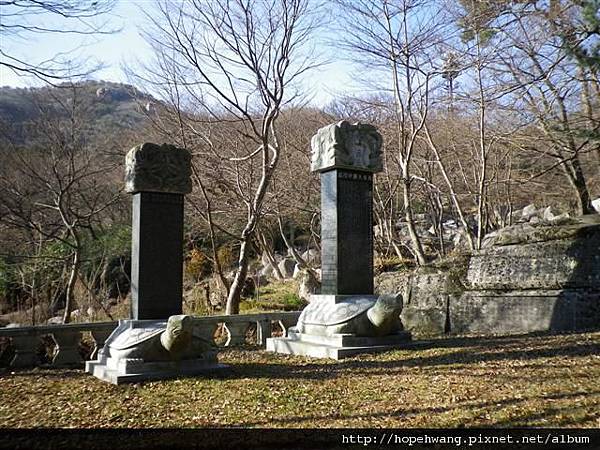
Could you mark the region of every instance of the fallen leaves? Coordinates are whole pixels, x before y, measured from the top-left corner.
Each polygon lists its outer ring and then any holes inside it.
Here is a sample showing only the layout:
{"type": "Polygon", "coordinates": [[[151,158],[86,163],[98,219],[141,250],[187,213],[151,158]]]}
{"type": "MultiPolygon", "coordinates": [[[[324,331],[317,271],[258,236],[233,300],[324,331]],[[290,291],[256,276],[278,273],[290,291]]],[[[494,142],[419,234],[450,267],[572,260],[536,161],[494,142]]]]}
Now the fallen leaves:
{"type": "Polygon", "coordinates": [[[365,355],[340,362],[272,354],[263,351],[224,350],[219,358],[232,369],[212,378],[202,377],[119,386],[108,385],[78,370],[57,370],[41,369],[7,372],[0,376],[0,427],[212,427],[229,426],[262,427],[393,427],[526,426],[597,427],[600,422],[600,390],[596,382],[600,377],[600,332],[552,336],[514,337],[487,339],[467,338],[434,341],[427,347],[417,350],[401,350],[378,355],[365,355]]]}

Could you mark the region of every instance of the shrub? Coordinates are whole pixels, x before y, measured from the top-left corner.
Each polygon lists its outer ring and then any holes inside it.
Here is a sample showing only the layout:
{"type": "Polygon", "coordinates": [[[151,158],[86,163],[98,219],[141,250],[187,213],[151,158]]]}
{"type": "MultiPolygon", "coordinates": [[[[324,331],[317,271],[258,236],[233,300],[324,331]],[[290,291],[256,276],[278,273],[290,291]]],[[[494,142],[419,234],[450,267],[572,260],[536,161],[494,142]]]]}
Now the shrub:
{"type": "Polygon", "coordinates": [[[211,263],[207,256],[200,250],[195,248],[189,252],[186,263],[185,270],[186,274],[195,281],[199,280],[210,274],[211,268],[211,263]]]}
{"type": "Polygon", "coordinates": [[[302,309],[306,304],[306,302],[300,298],[297,294],[293,293],[286,293],[282,299],[284,308],[284,310],[289,311],[294,311],[302,309]]]}
{"type": "Polygon", "coordinates": [[[231,244],[225,244],[218,248],[217,252],[217,256],[221,264],[224,269],[233,267],[237,259],[235,255],[231,244]]]}

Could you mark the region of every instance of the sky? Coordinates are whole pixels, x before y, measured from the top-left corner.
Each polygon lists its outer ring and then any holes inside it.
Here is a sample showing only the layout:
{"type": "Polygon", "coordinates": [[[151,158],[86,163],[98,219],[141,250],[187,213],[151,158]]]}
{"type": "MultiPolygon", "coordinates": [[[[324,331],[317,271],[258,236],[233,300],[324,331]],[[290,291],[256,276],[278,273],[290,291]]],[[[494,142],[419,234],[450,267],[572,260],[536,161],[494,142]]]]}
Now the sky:
{"type": "MultiPolygon", "coordinates": [[[[46,60],[59,53],[67,52],[80,58],[92,60],[103,64],[104,68],[93,74],[92,79],[129,83],[123,70],[123,66],[138,68],[140,62],[152,60],[153,53],[138,31],[144,28],[146,19],[140,9],[146,10],[152,6],[152,1],[136,0],[118,0],[117,5],[108,18],[108,28],[121,30],[113,34],[89,36],[51,33],[37,34],[30,33],[22,38],[4,35],[0,36],[0,46],[8,53],[29,62],[37,62],[46,60]]],[[[323,106],[343,92],[351,93],[356,90],[351,81],[349,63],[345,61],[330,58],[330,63],[314,71],[308,80],[313,98],[312,104],[323,106]]],[[[40,82],[30,77],[23,77],[0,65],[0,86],[24,87],[40,85],[40,82]]],[[[28,19],[30,25],[41,26],[64,26],[53,18],[37,15],[28,19]]]]}

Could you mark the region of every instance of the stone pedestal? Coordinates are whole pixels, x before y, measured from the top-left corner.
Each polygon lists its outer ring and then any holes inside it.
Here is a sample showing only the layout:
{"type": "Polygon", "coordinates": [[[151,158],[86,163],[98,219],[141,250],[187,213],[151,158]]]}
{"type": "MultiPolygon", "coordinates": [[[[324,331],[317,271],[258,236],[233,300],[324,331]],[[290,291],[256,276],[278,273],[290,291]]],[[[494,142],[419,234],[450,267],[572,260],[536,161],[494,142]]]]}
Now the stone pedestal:
{"type": "Polygon", "coordinates": [[[364,353],[374,353],[392,350],[405,343],[411,339],[411,334],[394,326],[389,332],[377,335],[377,330],[371,329],[368,314],[380,297],[372,295],[352,295],[348,296],[328,295],[312,295],[310,303],[302,313],[296,326],[289,329],[285,338],[267,338],[267,350],[279,353],[324,358],[341,359],[364,353]],[[354,330],[350,333],[336,332],[342,328],[354,330]]]}
{"type": "Polygon", "coordinates": [[[359,124],[352,125],[344,121],[320,129],[312,140],[312,158],[311,169],[321,174],[321,210],[322,286],[320,295],[311,295],[311,302],[303,311],[296,326],[289,329],[285,338],[267,338],[267,350],[279,353],[338,359],[365,353],[387,351],[403,345],[411,339],[410,333],[403,331],[399,316],[402,308],[402,299],[401,295],[373,296],[373,225],[372,206],[373,174],[382,170],[381,148],[382,138],[375,128],[369,125],[359,124]]]}
{"type": "Polygon", "coordinates": [[[86,362],[85,371],[104,381],[116,384],[165,379],[203,374],[228,367],[218,363],[216,348],[194,352],[194,357],[188,357],[181,359],[164,357],[166,350],[161,348],[160,338],[167,328],[168,321],[132,320],[122,320],[107,340],[103,348],[99,351],[97,360],[86,362]],[[138,349],[134,354],[130,349],[134,347],[138,349]],[[133,355],[125,355],[128,350],[133,355]]]}

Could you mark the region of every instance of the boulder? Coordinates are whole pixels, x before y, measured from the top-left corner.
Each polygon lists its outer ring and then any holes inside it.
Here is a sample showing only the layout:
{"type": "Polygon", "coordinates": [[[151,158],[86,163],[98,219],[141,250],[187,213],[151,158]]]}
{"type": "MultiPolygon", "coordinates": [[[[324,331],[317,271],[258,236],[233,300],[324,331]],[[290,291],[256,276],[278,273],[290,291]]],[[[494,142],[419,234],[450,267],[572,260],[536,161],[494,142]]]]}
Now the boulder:
{"type": "Polygon", "coordinates": [[[373,230],[373,234],[375,238],[380,237],[384,236],[383,235],[382,227],[379,225],[374,225],[373,230]]]}
{"type": "Polygon", "coordinates": [[[546,221],[551,222],[555,219],[556,215],[555,215],[553,210],[551,206],[549,206],[544,210],[543,215],[543,219],[546,221]]]}
{"type": "Polygon", "coordinates": [[[110,307],[118,305],[118,300],[115,298],[107,298],[103,303],[104,308],[109,309],[110,307]]]}
{"type": "Polygon", "coordinates": [[[300,274],[302,269],[301,270],[299,264],[296,264],[294,268],[294,272],[293,273],[292,278],[297,279],[300,274]]]}
{"type": "Polygon", "coordinates": [[[309,274],[306,270],[301,270],[298,275],[299,283],[298,296],[306,301],[310,301],[310,296],[313,294],[317,294],[320,290],[320,283],[316,282],[309,274]]]}
{"type": "Polygon", "coordinates": [[[63,320],[62,317],[58,316],[54,316],[56,317],[52,317],[47,320],[47,324],[63,324],[63,320]]]}
{"type": "Polygon", "coordinates": [[[458,228],[458,223],[454,220],[451,219],[444,222],[443,223],[443,228],[446,230],[457,230],[458,228]]]}
{"type": "Polygon", "coordinates": [[[292,277],[294,273],[294,269],[296,265],[296,261],[294,259],[290,258],[284,258],[278,265],[278,267],[285,279],[292,277]]]}
{"type": "Polygon", "coordinates": [[[244,282],[244,284],[242,288],[241,295],[243,297],[249,298],[254,296],[256,291],[256,287],[255,280],[251,277],[247,277],[244,282]]]}
{"type": "Polygon", "coordinates": [[[304,260],[311,265],[320,263],[320,256],[321,256],[319,251],[311,248],[307,250],[301,255],[304,260]]]}
{"type": "Polygon", "coordinates": [[[130,289],[131,259],[129,255],[112,257],[106,264],[101,275],[101,281],[106,289],[108,298],[117,298],[126,296],[130,289]]]}
{"type": "Polygon", "coordinates": [[[273,266],[269,263],[268,263],[262,267],[259,271],[259,276],[264,277],[272,277],[274,274],[274,270],[273,266]]]}
{"type": "MultiPolygon", "coordinates": [[[[213,308],[220,309],[224,308],[225,302],[226,304],[227,294],[226,290],[218,276],[215,275],[209,279],[208,284],[208,301],[213,308]]],[[[231,279],[228,280],[231,282],[231,279]]]]}
{"type": "Polygon", "coordinates": [[[258,274],[254,277],[253,277],[255,284],[257,287],[264,286],[270,283],[269,282],[268,278],[264,275],[258,274]]]}
{"type": "Polygon", "coordinates": [[[536,216],[538,212],[535,205],[531,204],[522,209],[521,216],[522,219],[527,221],[531,220],[534,216],[536,216]]]}
{"type": "Polygon", "coordinates": [[[596,212],[600,214],[600,198],[597,198],[591,202],[593,207],[594,208],[596,212]]]}
{"type": "MultiPolygon", "coordinates": [[[[261,260],[262,266],[266,266],[271,264],[269,258],[268,258],[266,253],[263,252],[261,256],[261,260]]],[[[282,259],[283,259],[282,256],[276,253],[274,253],[272,254],[275,261],[278,262],[282,259]]]]}

